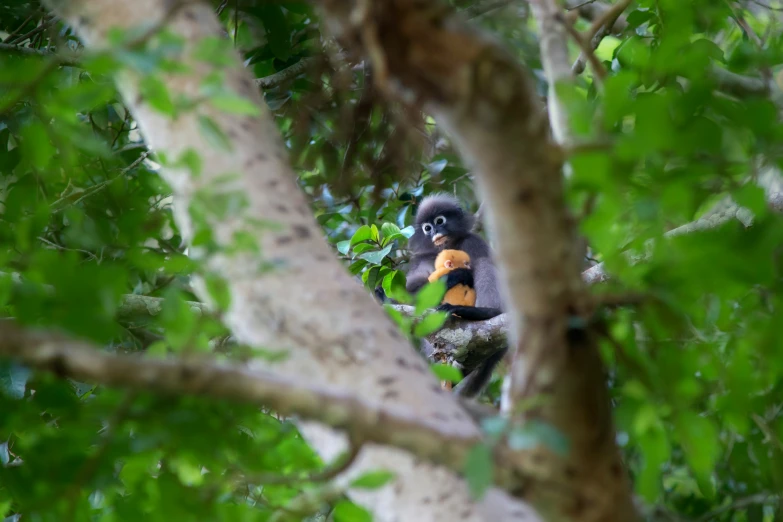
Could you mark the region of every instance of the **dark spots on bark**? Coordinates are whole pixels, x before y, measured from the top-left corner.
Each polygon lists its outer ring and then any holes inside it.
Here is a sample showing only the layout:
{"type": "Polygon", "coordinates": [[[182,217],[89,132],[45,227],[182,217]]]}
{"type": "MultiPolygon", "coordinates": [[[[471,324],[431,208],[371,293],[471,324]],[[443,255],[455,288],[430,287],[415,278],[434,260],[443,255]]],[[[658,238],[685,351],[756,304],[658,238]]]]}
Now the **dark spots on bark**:
{"type": "Polygon", "coordinates": [[[385,387],[391,384],[397,380],[397,376],[385,376],[378,379],[378,384],[385,387]]]}
{"type": "Polygon", "coordinates": [[[241,126],[244,130],[248,132],[252,131],[253,125],[253,120],[252,120],[248,118],[242,121],[241,126]]]}
{"type": "Polygon", "coordinates": [[[433,392],[433,393],[440,394],[444,393],[445,390],[439,385],[433,385],[432,384],[431,389],[433,392]]]}
{"type": "Polygon", "coordinates": [[[432,498],[430,497],[425,497],[422,499],[422,503],[426,505],[431,503],[432,502],[432,498]]]}
{"type": "Polygon", "coordinates": [[[84,16],[80,16],[77,22],[79,26],[85,28],[90,26],[91,25],[91,21],[89,17],[84,16]]]}
{"type": "Polygon", "coordinates": [[[517,193],[516,198],[518,203],[523,204],[529,204],[533,196],[533,192],[529,189],[522,189],[517,193]]]}
{"type": "Polygon", "coordinates": [[[611,466],[610,468],[610,472],[613,478],[618,479],[622,476],[623,470],[622,466],[618,462],[614,462],[611,466]]]}
{"type": "Polygon", "coordinates": [[[402,339],[402,336],[397,328],[390,328],[388,333],[391,337],[395,339],[400,340],[402,339]]]}
{"type": "Polygon", "coordinates": [[[277,237],[276,242],[279,245],[283,245],[291,243],[293,240],[293,238],[289,236],[281,236],[277,237]]]}
{"type": "Polygon", "coordinates": [[[407,369],[409,366],[408,362],[403,358],[401,357],[397,357],[395,361],[395,362],[399,367],[407,369]]]}
{"type": "Polygon", "coordinates": [[[567,465],[564,471],[567,478],[572,479],[576,477],[577,472],[575,467],[570,465],[567,465]]]}
{"type": "Polygon", "coordinates": [[[471,509],[467,509],[463,511],[459,515],[461,519],[468,519],[473,513],[471,509]]]}
{"type": "Polygon", "coordinates": [[[538,453],[535,453],[532,455],[532,459],[535,465],[541,465],[544,461],[544,457],[542,454],[538,453]]]}
{"type": "Polygon", "coordinates": [[[448,422],[448,417],[444,414],[441,412],[435,412],[433,415],[434,418],[438,420],[446,422],[447,420],[448,422]]]}
{"type": "Polygon", "coordinates": [[[240,84],[244,90],[248,93],[253,91],[255,87],[254,83],[249,79],[244,77],[240,80],[240,84]]]}
{"type": "Polygon", "coordinates": [[[308,227],[301,225],[294,225],[292,228],[297,237],[301,239],[306,239],[310,237],[311,233],[308,227]]]}
{"type": "Polygon", "coordinates": [[[466,419],[466,415],[465,415],[460,411],[459,410],[455,412],[453,416],[455,420],[462,420],[466,419]]]}
{"type": "Polygon", "coordinates": [[[184,16],[188,19],[192,21],[196,21],[197,17],[196,13],[191,9],[188,9],[184,11],[184,16]]]}
{"type": "Polygon", "coordinates": [[[137,105],[137,106],[142,104],[144,100],[143,95],[142,97],[141,93],[138,93],[135,99],[134,104],[137,105]]]}
{"type": "Polygon", "coordinates": [[[452,494],[451,492],[446,492],[438,496],[438,502],[441,503],[446,502],[450,497],[451,499],[452,494]]]}
{"type": "Polygon", "coordinates": [[[398,495],[402,493],[403,489],[403,487],[401,481],[397,480],[399,481],[395,481],[393,488],[394,492],[398,495]]]}
{"type": "Polygon", "coordinates": [[[581,494],[576,494],[574,498],[572,507],[570,511],[573,517],[580,517],[589,506],[587,499],[581,494]]]}
{"type": "Polygon", "coordinates": [[[383,399],[392,399],[397,398],[399,397],[399,393],[395,390],[387,390],[382,396],[383,399]]]}
{"type": "Polygon", "coordinates": [[[227,132],[227,136],[233,140],[235,140],[238,136],[237,132],[233,129],[229,129],[227,132]]]}
{"type": "Polygon", "coordinates": [[[193,371],[190,367],[185,365],[180,367],[180,375],[183,380],[188,381],[193,377],[193,371]]]}
{"type": "Polygon", "coordinates": [[[426,374],[428,371],[429,370],[425,367],[421,365],[415,365],[413,368],[415,371],[421,374],[426,374]]]}
{"type": "Polygon", "coordinates": [[[305,216],[307,216],[311,214],[310,210],[307,206],[303,205],[298,207],[298,211],[300,215],[305,216]]]}
{"type": "Polygon", "coordinates": [[[279,212],[285,214],[287,214],[289,211],[288,207],[284,206],[286,205],[279,204],[277,205],[275,205],[275,209],[279,212]]]}
{"type": "Polygon", "coordinates": [[[263,162],[267,161],[267,157],[266,154],[262,153],[259,153],[255,156],[255,160],[258,162],[263,162]]]}
{"type": "Polygon", "coordinates": [[[274,188],[278,186],[279,184],[279,180],[275,179],[274,179],[267,181],[267,185],[271,188],[274,188]]]}
{"type": "Polygon", "coordinates": [[[329,256],[322,254],[317,254],[315,257],[316,260],[321,262],[325,262],[329,260],[330,259],[329,256]]]}
{"type": "Polygon", "coordinates": [[[523,520],[527,518],[527,513],[524,511],[513,511],[510,516],[516,520],[523,520]]]}

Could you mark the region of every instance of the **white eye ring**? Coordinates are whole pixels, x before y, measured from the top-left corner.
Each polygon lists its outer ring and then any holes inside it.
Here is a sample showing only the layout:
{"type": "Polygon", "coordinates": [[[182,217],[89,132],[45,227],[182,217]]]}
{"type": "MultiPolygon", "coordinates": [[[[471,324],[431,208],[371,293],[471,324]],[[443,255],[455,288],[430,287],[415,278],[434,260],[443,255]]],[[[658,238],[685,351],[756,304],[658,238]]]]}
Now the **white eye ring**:
{"type": "Polygon", "coordinates": [[[422,229],[425,234],[429,234],[432,230],[433,226],[428,223],[424,223],[426,224],[422,225],[422,229]]]}
{"type": "Polygon", "coordinates": [[[435,218],[434,223],[436,225],[442,225],[446,223],[446,218],[443,216],[439,216],[435,218]]]}

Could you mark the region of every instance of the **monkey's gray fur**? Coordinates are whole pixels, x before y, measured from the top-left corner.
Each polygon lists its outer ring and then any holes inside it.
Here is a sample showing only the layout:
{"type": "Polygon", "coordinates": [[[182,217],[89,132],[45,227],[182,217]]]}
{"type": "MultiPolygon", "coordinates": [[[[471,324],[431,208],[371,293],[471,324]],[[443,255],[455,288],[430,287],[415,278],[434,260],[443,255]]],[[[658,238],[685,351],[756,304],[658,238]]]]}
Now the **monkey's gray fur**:
{"type": "MultiPolygon", "coordinates": [[[[413,295],[428,282],[428,276],[434,269],[434,262],[439,252],[444,249],[464,250],[470,256],[473,273],[474,287],[476,294],[476,317],[469,317],[460,312],[460,318],[480,320],[502,313],[504,308],[497,279],[497,274],[490,247],[485,240],[473,232],[474,218],[472,214],[465,211],[458,200],[452,196],[444,193],[437,193],[426,197],[421,201],[415,217],[415,231],[409,242],[412,252],[410,264],[406,276],[406,290],[413,295]]],[[[455,389],[460,395],[470,397],[478,394],[488,382],[494,368],[508,350],[504,347],[467,375],[455,389]]]]}

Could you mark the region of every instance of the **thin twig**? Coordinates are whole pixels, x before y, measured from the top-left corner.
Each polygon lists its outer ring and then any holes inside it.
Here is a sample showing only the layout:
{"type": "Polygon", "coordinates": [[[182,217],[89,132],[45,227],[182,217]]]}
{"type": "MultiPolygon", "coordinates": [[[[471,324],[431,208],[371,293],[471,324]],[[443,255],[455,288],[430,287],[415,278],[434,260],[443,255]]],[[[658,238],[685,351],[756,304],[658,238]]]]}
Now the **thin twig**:
{"type": "Polygon", "coordinates": [[[58,65],[67,66],[79,66],[77,56],[69,56],[54,52],[4,43],[0,43],[0,51],[16,54],[23,56],[34,56],[54,59],[58,65]]]}
{"type": "Polygon", "coordinates": [[[312,66],[320,62],[323,58],[320,56],[302,58],[300,61],[274,74],[261,78],[255,80],[256,84],[263,89],[267,89],[275,87],[294,79],[312,66]]]}
{"type": "Polygon", "coordinates": [[[582,50],[582,54],[579,56],[585,56],[590,63],[596,78],[603,82],[607,75],[607,71],[601,62],[595,54],[590,40],[582,36],[568,21],[564,20],[564,24],[568,32],[577,43],[582,50]]]}
{"type": "Polygon", "coordinates": [[[587,1],[571,7],[566,7],[566,11],[572,11],[591,4],[597,1],[598,0],[587,0],[587,1]]]}
{"type": "Polygon", "coordinates": [[[2,41],[5,43],[10,43],[19,33],[32,19],[36,14],[40,14],[38,10],[36,10],[25,19],[17,28],[18,29],[13,30],[5,40],[2,41]]]}
{"type": "MultiPolygon", "coordinates": [[[[605,11],[593,21],[584,38],[585,42],[589,42],[590,52],[594,54],[594,50],[597,49],[604,37],[608,35],[623,12],[631,4],[633,0],[622,0],[605,11]]],[[[582,52],[572,67],[572,72],[576,75],[580,74],[584,71],[586,59],[590,56],[582,52]]]]}
{"type": "Polygon", "coordinates": [[[53,17],[53,18],[43,23],[27,33],[19,36],[7,42],[12,45],[18,44],[30,38],[31,38],[50,27],[59,20],[57,17],[53,17]]]}

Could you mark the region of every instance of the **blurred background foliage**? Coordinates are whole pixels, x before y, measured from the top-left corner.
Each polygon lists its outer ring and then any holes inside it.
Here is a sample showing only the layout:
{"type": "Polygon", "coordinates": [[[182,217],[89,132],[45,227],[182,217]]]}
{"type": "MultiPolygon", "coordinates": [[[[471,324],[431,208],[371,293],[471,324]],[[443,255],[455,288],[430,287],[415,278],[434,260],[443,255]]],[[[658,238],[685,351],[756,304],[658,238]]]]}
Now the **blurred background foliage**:
{"type": "MultiPolygon", "coordinates": [[[[774,0],[638,0],[626,11],[619,31],[603,40],[595,52],[610,74],[599,83],[589,67],[563,95],[579,145],[572,150],[566,196],[591,247],[591,264],[602,260],[613,278],[595,291],[642,294],[642,304],[607,312],[611,334],[604,344],[620,442],[638,493],[654,518],[751,522],[783,521],[783,313],[780,306],[782,221],[754,180],[776,175],[781,166],[780,67],[783,62],[783,5],[774,0]],[[721,226],[662,240],[661,235],[703,216],[728,195],[754,214],[751,227],[732,219],[721,226]],[[744,89],[723,80],[726,73],[747,77],[744,89]]],[[[26,324],[61,329],[118,351],[179,352],[216,350],[213,340],[226,334],[219,321],[190,307],[189,277],[200,269],[188,256],[170,212],[170,190],[156,173],[160,160],[146,150],[134,121],[115,90],[109,75],[122,66],[146,69],[145,93],[160,110],[175,110],[158,76],[173,65],[147,49],[120,48],[98,55],[87,53],[69,27],[35,1],[3,0],[0,6],[0,300],[3,314],[26,324]],[[122,305],[124,294],[166,298],[159,314],[141,314],[122,305]]],[[[7,361],[0,363],[0,516],[12,520],[369,520],[368,514],[307,475],[324,466],[288,422],[254,408],[201,399],[164,397],[101,388],[35,373],[7,361]],[[283,506],[297,494],[323,490],[323,501],[301,512],[283,506]]],[[[381,285],[388,293],[402,285],[412,214],[422,196],[435,191],[454,192],[474,213],[479,207],[470,172],[435,123],[417,109],[384,102],[372,85],[372,71],[329,42],[310,3],[278,0],[215,0],[228,44],[242,54],[257,78],[287,146],[301,186],[336,253],[370,290],[381,285]]],[[[453,1],[462,14],[497,37],[531,69],[543,102],[547,89],[540,61],[536,28],[526,1],[453,1]]],[[[591,26],[573,8],[568,17],[580,31],[591,26]]],[[[217,346],[218,357],[244,357],[248,353],[217,346]]],[[[497,377],[485,401],[497,401],[497,377]]],[[[366,479],[367,488],[384,482],[366,479]]]]}

